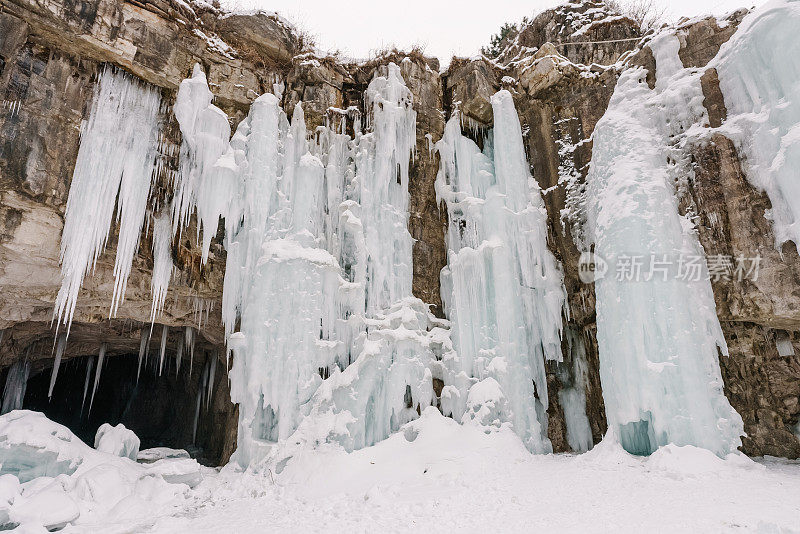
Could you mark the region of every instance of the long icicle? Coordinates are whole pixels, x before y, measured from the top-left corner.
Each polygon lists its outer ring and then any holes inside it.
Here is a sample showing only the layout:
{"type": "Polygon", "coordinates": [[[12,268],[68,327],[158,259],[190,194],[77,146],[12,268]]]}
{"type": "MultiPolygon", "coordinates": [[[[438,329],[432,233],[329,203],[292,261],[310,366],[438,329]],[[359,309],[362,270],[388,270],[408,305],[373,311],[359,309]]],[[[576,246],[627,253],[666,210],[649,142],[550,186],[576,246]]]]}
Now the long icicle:
{"type": "Polygon", "coordinates": [[[209,409],[213,392],[215,374],[217,365],[216,366],[217,361],[216,354],[213,352],[208,353],[208,358],[209,376],[206,399],[206,410],[209,409]]]}
{"type": "Polygon", "coordinates": [[[148,346],[149,336],[144,329],[141,332],[137,371],[137,385],[139,380],[141,369],[145,354],[148,346]]]}
{"type": "Polygon", "coordinates": [[[93,402],[100,380],[101,373],[107,347],[107,343],[102,343],[99,350],[96,369],[95,376],[90,403],[88,414],[90,415],[93,404],[93,402]]]}
{"type": "Polygon", "coordinates": [[[162,330],[162,334],[160,348],[159,366],[159,370],[158,374],[161,376],[163,369],[165,358],[167,340],[168,332],[168,326],[163,324],[162,330]]]}
{"type": "Polygon", "coordinates": [[[189,374],[191,374],[193,367],[194,345],[194,332],[192,326],[187,326],[185,329],[185,337],[186,343],[190,356],[190,369],[189,374]]]}
{"type": "Polygon", "coordinates": [[[192,444],[196,444],[196,437],[202,403],[203,393],[206,387],[208,378],[208,368],[204,366],[204,370],[200,381],[197,393],[196,401],[196,405],[195,416],[193,426],[193,435],[192,444]]]}
{"type": "Polygon", "coordinates": [[[82,416],[88,391],[91,376],[91,372],[94,366],[95,357],[90,355],[87,365],[83,396],[80,413],[82,418],[82,416]]]}
{"type": "Polygon", "coordinates": [[[58,335],[54,361],[48,392],[48,399],[50,400],[52,396],[62,358],[66,344],[66,334],[62,333],[58,335]]]}
{"type": "Polygon", "coordinates": [[[181,363],[184,347],[184,336],[179,336],[177,349],[176,354],[176,376],[178,375],[181,363]]]}

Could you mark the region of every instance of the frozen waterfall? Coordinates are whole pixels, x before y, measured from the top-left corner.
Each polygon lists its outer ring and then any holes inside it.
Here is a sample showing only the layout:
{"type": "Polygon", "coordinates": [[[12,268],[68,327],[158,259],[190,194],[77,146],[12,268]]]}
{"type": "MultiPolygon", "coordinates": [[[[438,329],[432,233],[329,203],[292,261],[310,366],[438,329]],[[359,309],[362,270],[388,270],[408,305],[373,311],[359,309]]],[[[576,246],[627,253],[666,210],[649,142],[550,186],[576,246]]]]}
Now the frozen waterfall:
{"type": "Polygon", "coordinates": [[[452,323],[453,352],[442,360],[442,411],[460,421],[474,420],[487,425],[509,422],[532,452],[547,452],[553,449],[546,434],[548,397],[544,359],[561,360],[561,333],[565,294],[560,266],[547,247],[546,213],[539,186],[530,173],[524,149],[521,128],[511,94],[503,89],[491,98],[495,125],[482,150],[461,134],[460,117],[456,113],[447,124],[444,137],[436,146],[441,158],[441,168],[437,178],[437,194],[446,202],[449,221],[447,236],[448,264],[441,274],[442,294],[446,312],[452,323]]]}
{"type": "Polygon", "coordinates": [[[412,296],[412,239],[408,231],[408,171],[416,141],[416,115],[399,67],[391,64],[369,84],[365,95],[367,130],[362,131],[360,114],[352,110],[339,116],[340,124],[307,132],[302,108],[298,103],[289,122],[276,96],[267,93],[256,99],[230,141],[201,69],[180,86],[175,109],[185,141],[173,208],[173,229],[182,228],[195,208],[201,225],[204,260],[220,215],[225,218],[227,258],[222,312],[229,349],[235,353],[231,376],[231,398],[239,404],[239,446],[236,459],[247,466],[265,455],[273,443],[299,432],[298,439],[336,440],[350,450],[380,441],[434,401],[430,367],[436,351],[446,344],[446,322],[434,319],[424,304],[412,296]],[[344,134],[346,121],[351,121],[354,138],[344,134]]]}
{"type": "Polygon", "coordinates": [[[710,65],[717,69],[728,117],[721,130],[734,141],[744,157],[747,178],[754,185],[768,194],[772,209],[766,215],[773,223],[777,248],[790,239],[800,252],[800,182],[797,177],[800,166],[800,56],[800,41],[796,34],[800,24],[800,5],[786,0],[777,0],[765,4],[763,8],[745,17],[734,36],[725,44],[710,65]]]}
{"type": "Polygon", "coordinates": [[[648,89],[643,68],[631,68],[621,74],[608,109],[594,130],[592,159],[587,181],[588,234],[594,239],[594,252],[610,265],[607,274],[595,281],[600,372],[610,435],[616,436],[628,451],[645,455],[668,443],[704,447],[722,456],[735,451],[743,433],[743,421],[724,395],[717,354],[728,354],[716,312],[704,254],[689,216],[679,215],[675,181],[690,172],[682,148],[688,129],[704,115],[699,75],[683,67],[678,55],[679,40],[667,31],[650,42],[656,62],[656,88],[648,89]]]}

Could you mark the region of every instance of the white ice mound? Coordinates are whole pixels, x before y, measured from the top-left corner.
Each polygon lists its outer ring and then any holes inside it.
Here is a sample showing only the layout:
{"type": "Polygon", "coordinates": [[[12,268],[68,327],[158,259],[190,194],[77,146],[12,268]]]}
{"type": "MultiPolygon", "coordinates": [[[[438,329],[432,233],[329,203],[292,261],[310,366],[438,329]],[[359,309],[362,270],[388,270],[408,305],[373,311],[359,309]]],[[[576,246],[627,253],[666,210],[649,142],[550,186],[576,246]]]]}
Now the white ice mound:
{"type": "Polygon", "coordinates": [[[203,467],[196,460],[189,458],[166,458],[155,461],[147,467],[147,474],[159,477],[171,484],[185,484],[190,487],[194,487],[201,482],[203,475],[203,467]]]}
{"type": "Polygon", "coordinates": [[[170,459],[174,458],[176,459],[189,458],[190,456],[188,452],[182,449],[174,449],[166,447],[154,447],[156,448],[145,449],[138,452],[137,459],[138,463],[152,463],[162,459],[170,459]]]}
{"type": "Polygon", "coordinates": [[[127,428],[121,423],[115,426],[113,426],[108,423],[104,423],[99,428],[96,434],[94,446],[96,450],[117,456],[130,458],[132,460],[136,461],[139,453],[140,441],[134,432],[127,428]]]}
{"type": "Polygon", "coordinates": [[[673,444],[669,444],[661,447],[647,458],[646,462],[649,469],[653,471],[663,471],[674,477],[681,477],[686,476],[693,477],[713,473],[719,473],[733,469],[756,468],[761,467],[743,454],[738,452],[729,454],[723,459],[708,450],[690,445],[680,446],[673,444]]]}
{"type": "Polygon", "coordinates": [[[42,476],[54,477],[60,474],[73,474],[87,455],[95,452],[74,435],[69,429],[46,418],[42,413],[25,410],[15,410],[0,417],[0,474],[13,474],[23,483],[42,476]]]}
{"type": "Polygon", "coordinates": [[[419,418],[404,425],[401,430],[375,445],[348,453],[341,447],[329,443],[316,448],[296,447],[294,456],[286,462],[282,473],[275,473],[276,483],[285,487],[303,487],[304,494],[321,496],[344,493],[363,500],[381,499],[402,493],[402,488],[420,487],[429,483],[441,488],[452,487],[468,479],[474,479],[487,462],[498,464],[530,461],[531,457],[520,439],[511,428],[505,426],[494,432],[487,433],[477,425],[463,425],[443,415],[433,406],[423,409],[419,418]]]}
{"type": "Polygon", "coordinates": [[[214,470],[200,465],[184,451],[164,448],[146,450],[139,454],[139,440],[134,433],[123,426],[102,425],[97,434],[96,450],[82,442],[66,428],[46,418],[42,413],[18,409],[0,417],[0,529],[15,528],[33,532],[59,529],[67,526],[84,529],[89,525],[123,521],[145,511],[152,514],[173,505],[214,470]],[[142,456],[148,463],[132,461],[142,456]]]}

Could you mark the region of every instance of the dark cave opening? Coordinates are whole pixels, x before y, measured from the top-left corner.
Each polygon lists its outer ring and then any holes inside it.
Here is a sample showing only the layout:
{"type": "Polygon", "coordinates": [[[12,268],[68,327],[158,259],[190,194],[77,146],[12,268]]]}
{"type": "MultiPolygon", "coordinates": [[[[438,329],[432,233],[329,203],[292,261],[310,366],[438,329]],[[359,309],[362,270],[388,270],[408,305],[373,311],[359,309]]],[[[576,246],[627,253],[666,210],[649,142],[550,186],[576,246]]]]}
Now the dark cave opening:
{"type": "Polygon", "coordinates": [[[198,351],[191,366],[188,358],[183,359],[178,370],[174,356],[167,352],[163,369],[159,374],[159,355],[151,353],[143,365],[137,382],[138,354],[125,354],[106,357],[103,363],[100,380],[92,404],[91,399],[97,361],[97,355],[74,357],[61,362],[52,397],[48,399],[53,360],[39,361],[30,371],[22,408],[42,412],[50,419],[67,427],[89,446],[93,446],[97,430],[102,423],[123,424],[137,434],[141,442],[140,450],[156,447],[184,449],[201,463],[208,465],[219,465],[227,460],[231,446],[231,416],[235,430],[235,411],[229,397],[228,381],[224,366],[213,352],[198,351]],[[214,380],[210,398],[208,383],[210,376],[214,380]],[[210,372],[211,365],[216,366],[215,372],[210,372]],[[87,380],[87,369],[91,365],[87,380]]]}

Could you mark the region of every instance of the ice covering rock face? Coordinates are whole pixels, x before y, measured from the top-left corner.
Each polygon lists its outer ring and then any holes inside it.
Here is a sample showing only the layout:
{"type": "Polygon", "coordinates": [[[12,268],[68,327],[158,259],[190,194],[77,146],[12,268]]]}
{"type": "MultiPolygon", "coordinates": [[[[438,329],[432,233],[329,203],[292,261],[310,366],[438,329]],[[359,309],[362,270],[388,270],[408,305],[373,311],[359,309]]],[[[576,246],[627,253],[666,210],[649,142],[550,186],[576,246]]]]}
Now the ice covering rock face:
{"type": "Polygon", "coordinates": [[[797,179],[797,170],[800,165],[800,61],[800,42],[790,37],[800,22],[800,9],[795,2],[776,2],[743,20],[736,33],[723,47],[709,66],[716,69],[727,112],[724,130],[737,146],[746,160],[746,176],[756,188],[768,194],[772,207],[764,216],[773,222],[775,245],[778,249],[787,241],[792,241],[800,252],[800,184],[797,179]]]}
{"type": "Polygon", "coordinates": [[[680,174],[689,172],[679,150],[686,141],[686,131],[704,112],[699,78],[684,70],[678,56],[679,40],[669,33],[657,36],[650,44],[656,63],[656,88],[648,88],[643,69],[630,69],[622,74],[605,115],[598,123],[593,134],[593,156],[587,180],[587,222],[595,253],[615,269],[594,282],[597,301],[597,335],[603,393],[610,430],[629,452],[647,454],[668,443],[704,447],[723,457],[741,445],[743,422],[724,395],[717,350],[727,356],[727,347],[717,316],[709,277],[687,275],[689,261],[695,261],[703,273],[709,272],[690,219],[680,216],[675,184],[680,174]],[[638,259],[649,263],[649,269],[632,263],[638,259]],[[670,265],[684,271],[666,272],[670,265]]]}
{"type": "Polygon", "coordinates": [[[546,429],[548,400],[544,359],[561,360],[561,320],[565,295],[560,267],[547,246],[546,215],[539,186],[530,174],[525,156],[520,125],[511,94],[504,90],[491,97],[495,125],[482,152],[475,143],[461,134],[460,116],[456,113],[448,123],[443,140],[436,145],[443,165],[437,178],[437,192],[448,208],[448,266],[441,272],[445,311],[452,322],[453,353],[445,355],[441,367],[443,413],[457,419],[484,419],[476,403],[485,395],[472,392],[473,387],[485,391],[491,382],[500,392],[490,395],[493,413],[503,422],[509,422],[531,451],[552,452],[546,429]]]}

